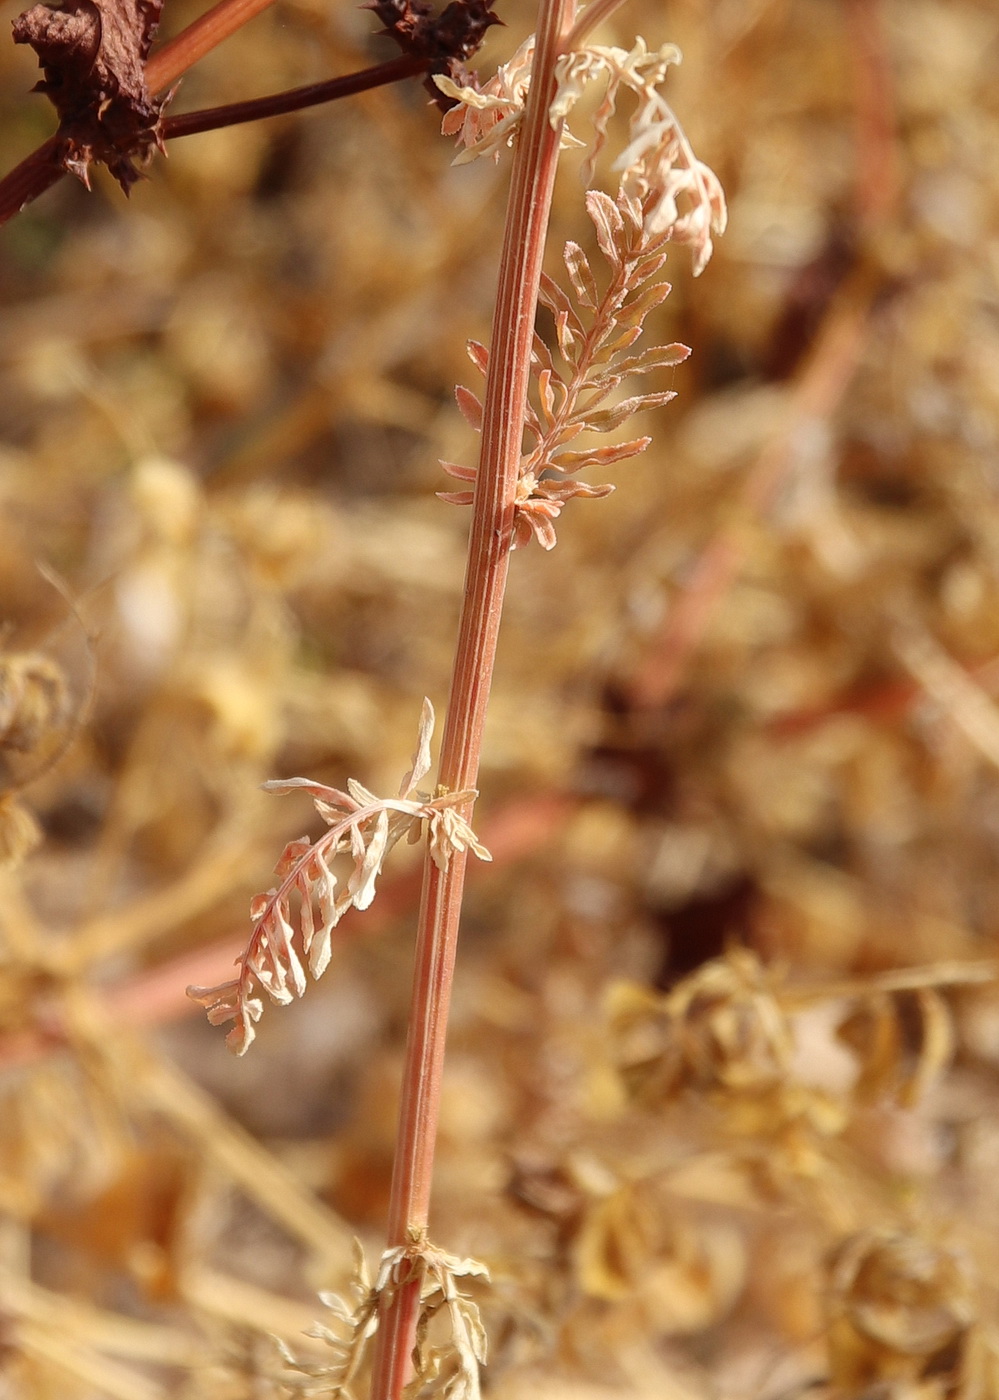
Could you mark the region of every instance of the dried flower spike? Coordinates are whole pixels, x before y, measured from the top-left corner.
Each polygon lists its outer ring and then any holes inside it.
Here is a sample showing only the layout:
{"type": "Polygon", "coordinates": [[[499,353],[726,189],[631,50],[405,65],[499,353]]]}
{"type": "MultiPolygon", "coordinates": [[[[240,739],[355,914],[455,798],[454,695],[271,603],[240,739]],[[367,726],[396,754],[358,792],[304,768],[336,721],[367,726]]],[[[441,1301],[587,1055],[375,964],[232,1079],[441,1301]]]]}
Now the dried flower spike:
{"type": "Polygon", "coordinates": [[[348,908],[366,909],[371,903],[386,854],[403,835],[415,841],[426,831],[431,857],[440,869],[446,870],[453,853],[470,850],[482,860],[492,859],[461,812],[478,794],[472,789],[430,796],[415,789],[429,770],[434,713],[430,700],[424,699],[417,748],[397,798],[380,799],[354,780],[348,780],[346,793],[300,777],[263,783],[265,791],[282,793],[304,788],[329,829],[314,842],[305,837],[289,842],[274,870],[280,883],[251,900],[252,933],[247,948],[236,961],[241,971],[236,979],[212,988],[189,987],[188,995],[206,1007],[211,1024],[235,1021],[226,1043],[241,1056],[253,1041],[264,1003],[254,992],[262,988],[279,1005],[305,993],[304,959],[317,980],[330,961],[332,932],[348,908]],[[349,856],[353,866],[342,884],[330,866],[338,855],[349,856]],[[293,924],[292,896],[298,899],[298,928],[293,924]],[[301,956],[293,941],[298,931],[301,956]]]}

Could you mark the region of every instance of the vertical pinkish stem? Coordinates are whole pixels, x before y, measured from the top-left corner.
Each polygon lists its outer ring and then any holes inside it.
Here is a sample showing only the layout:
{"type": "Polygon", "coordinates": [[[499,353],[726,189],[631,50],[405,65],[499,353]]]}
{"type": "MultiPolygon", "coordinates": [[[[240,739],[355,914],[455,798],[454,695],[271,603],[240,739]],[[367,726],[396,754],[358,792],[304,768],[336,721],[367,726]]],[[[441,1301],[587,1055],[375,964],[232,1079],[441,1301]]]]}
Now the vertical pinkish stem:
{"type": "MultiPolygon", "coordinates": [[[[541,0],[532,83],[514,157],[485,395],[483,429],[455,663],[440,757],[440,782],[452,791],[475,786],[508,568],[538,290],[560,139],[560,128],[553,129],[548,114],[554,90],[554,64],[574,16],[575,0],[541,0]]],[[[465,857],[454,856],[446,873],[426,859],[388,1230],[389,1247],[401,1245],[427,1229],[447,1023],[465,870],[465,857]]],[[[409,1376],[419,1285],[401,1288],[384,1313],[377,1338],[372,1400],[398,1400],[409,1376]]]]}

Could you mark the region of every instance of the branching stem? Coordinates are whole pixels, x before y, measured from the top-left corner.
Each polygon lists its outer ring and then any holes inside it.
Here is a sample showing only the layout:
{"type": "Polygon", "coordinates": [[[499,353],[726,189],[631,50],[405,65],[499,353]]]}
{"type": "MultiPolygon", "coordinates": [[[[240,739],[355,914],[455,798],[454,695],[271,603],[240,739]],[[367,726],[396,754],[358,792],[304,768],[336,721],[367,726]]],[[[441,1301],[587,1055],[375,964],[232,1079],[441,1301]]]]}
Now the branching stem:
{"type": "Polygon", "coordinates": [[[163,137],[168,140],[299,110],[347,96],[424,72],[429,68],[429,60],[406,56],[401,57],[348,75],[300,87],[269,96],[168,117],[163,119],[163,137]]]}
{"type": "MultiPolygon", "coordinates": [[[[485,394],[482,437],[455,662],[439,765],[440,782],[453,791],[476,786],[513,531],[514,501],[522,451],[536,305],[561,132],[552,126],[548,114],[554,90],[553,67],[574,15],[575,0],[541,0],[532,83],[514,157],[485,394]]],[[[426,857],[389,1220],[388,1247],[398,1246],[427,1229],[446,1033],[466,860],[457,854],[444,873],[426,857]]],[[[418,1283],[398,1290],[382,1318],[376,1345],[372,1400],[399,1400],[408,1375],[419,1290],[418,1283]]]]}

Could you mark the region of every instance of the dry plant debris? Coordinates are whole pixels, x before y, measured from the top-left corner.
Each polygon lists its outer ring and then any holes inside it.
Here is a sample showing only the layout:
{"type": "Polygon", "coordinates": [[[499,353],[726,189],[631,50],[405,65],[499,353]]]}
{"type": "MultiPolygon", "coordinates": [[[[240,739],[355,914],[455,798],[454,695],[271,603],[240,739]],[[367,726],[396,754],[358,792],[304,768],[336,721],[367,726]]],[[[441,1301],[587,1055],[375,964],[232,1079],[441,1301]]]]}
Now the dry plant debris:
{"type": "Polygon", "coordinates": [[[374,898],[376,881],[388,852],[405,835],[412,845],[426,835],[433,862],[445,871],[454,853],[470,850],[483,861],[492,859],[458,809],[476,798],[475,790],[439,791],[434,796],[416,792],[416,786],[430,770],[434,712],[430,700],[424,699],[417,750],[396,798],[380,799],[355,780],[348,780],[347,793],[303,778],[268,781],[262,785],[269,792],[307,791],[329,830],[314,842],[305,837],[288,842],[275,870],[281,884],[251,900],[252,933],[247,949],[240,956],[240,977],[214,988],[188,987],[188,996],[206,1007],[212,1025],[236,1021],[226,1041],[237,1054],[244,1054],[253,1040],[264,1004],[252,994],[257,985],[282,1006],[306,991],[305,970],[292,942],[291,896],[298,896],[301,950],[315,979],[321,977],[332,957],[332,933],[348,909],[366,910],[374,898]],[[332,864],[339,854],[351,856],[352,868],[339,893],[332,864]],[[320,926],[316,926],[315,909],[320,913],[320,926]]]}
{"type": "MultiPolygon", "coordinates": [[[[673,293],[646,315],[646,343],[691,345],[690,359],[614,385],[597,413],[650,390],[679,396],[641,421],[652,441],[612,497],[560,517],[558,549],[518,551],[475,828],[496,858],[472,880],[445,1095],[433,1238],[491,1270],[476,1296],[491,1348],[482,1391],[501,1400],[828,1396],[830,1400],[980,1400],[997,1394],[999,1016],[996,713],[999,594],[995,560],[997,104],[995,7],[979,0],[778,0],[670,6],[634,0],[591,44],[619,56],[676,41],[668,98],[730,198],[730,227],[696,284],[683,256],[666,263],[673,293]]],[[[317,1288],[348,1298],[356,1234],[373,1260],[381,1247],[412,938],[405,844],[380,876],[373,931],[347,911],[323,982],[261,1025],[253,1053],[236,1065],[182,994],[186,981],[224,982],[246,941],[246,907],[283,847],[313,820],[306,794],[275,802],[256,788],[280,772],[393,793],[412,746],[415,696],[444,694],[460,578],[466,514],[437,504],[438,460],[468,462],[471,432],[453,400],[467,342],[487,340],[503,162],[454,168],[435,113],[402,89],[176,143],[126,207],[100,170],[91,196],[68,180],[4,228],[0,250],[0,736],[4,869],[0,875],[0,1285],[4,1389],[13,1399],[254,1400],[293,1392],[276,1333],[302,1368],[330,1366],[328,1344],[308,1338],[317,1288]],[[37,562],[58,570],[94,639],[91,664],[37,562]]],[[[186,76],[172,111],[307,83],[381,59],[354,7],[287,0],[186,76]]],[[[30,51],[0,47],[0,142],[15,160],[49,135],[30,51]]],[[[589,330],[588,310],[559,252],[577,244],[602,292],[613,272],[581,207],[567,150],[547,270],[589,330]]],[[[490,73],[534,27],[533,7],[509,0],[476,65],[490,73]]],[[[596,174],[629,145],[629,110],[611,115],[596,174]]],[[[604,91],[590,88],[568,116],[581,140],[604,91]]],[[[447,1341],[441,1313],[428,1322],[426,1354],[447,1341]]],[[[557,309],[537,329],[557,351],[557,309]]],[[[533,405],[545,425],[539,362],[533,405]]]]}
{"type": "Polygon", "coordinates": [[[163,0],[83,0],[59,10],[40,2],[19,16],[13,27],[14,42],[32,46],[45,75],[35,89],[48,95],[60,117],[58,162],[90,188],[90,166],[95,160],[105,163],[126,193],[140,176],[131,155],[143,160],[157,147],[162,149],[161,115],[167,100],[153,98],[146,83],[145,63],[159,26],[163,0]]]}

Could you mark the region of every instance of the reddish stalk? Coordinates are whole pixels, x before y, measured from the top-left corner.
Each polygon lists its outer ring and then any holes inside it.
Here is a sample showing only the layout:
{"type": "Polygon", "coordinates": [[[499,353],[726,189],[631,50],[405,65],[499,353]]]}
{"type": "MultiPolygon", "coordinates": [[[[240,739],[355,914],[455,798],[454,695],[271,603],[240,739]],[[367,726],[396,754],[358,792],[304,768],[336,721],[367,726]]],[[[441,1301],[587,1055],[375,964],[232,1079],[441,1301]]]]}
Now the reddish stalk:
{"type": "Polygon", "coordinates": [[[219,0],[219,2],[151,55],[146,66],[146,79],[150,92],[155,93],[167,87],[209,52],[268,7],[274,0],[219,0]]]}
{"type": "Polygon", "coordinates": [[[337,78],[300,87],[269,96],[163,118],[163,137],[168,140],[299,110],[394,82],[427,71],[430,60],[421,58],[403,56],[376,66],[337,78]]]}
{"type": "MultiPolygon", "coordinates": [[[[547,115],[554,91],[553,66],[573,18],[575,0],[542,0],[531,88],[514,157],[485,394],[482,439],[455,662],[439,764],[439,781],[451,792],[476,785],[508,568],[538,290],[560,140],[547,115]]],[[[404,1245],[427,1231],[446,1033],[465,871],[465,856],[455,854],[445,873],[426,858],[415,958],[414,984],[404,1067],[388,1229],[388,1247],[404,1245]]],[[[408,1377],[419,1298],[419,1282],[398,1289],[384,1310],[376,1343],[372,1400],[398,1400],[408,1377]]]]}

